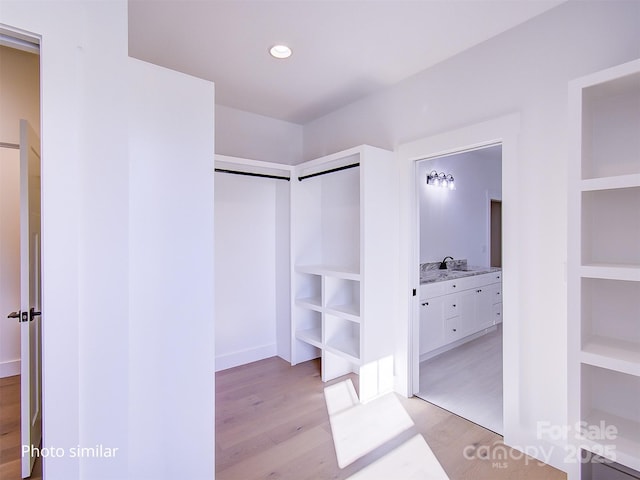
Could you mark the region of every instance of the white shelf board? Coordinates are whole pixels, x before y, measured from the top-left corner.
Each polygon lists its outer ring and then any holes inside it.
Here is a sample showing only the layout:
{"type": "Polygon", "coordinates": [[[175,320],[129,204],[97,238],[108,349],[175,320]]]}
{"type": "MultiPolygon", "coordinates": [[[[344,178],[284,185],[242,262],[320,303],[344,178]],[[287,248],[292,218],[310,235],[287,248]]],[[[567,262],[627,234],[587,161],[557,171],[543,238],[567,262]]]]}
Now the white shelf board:
{"type": "Polygon", "coordinates": [[[608,177],[603,177],[587,179],[582,180],[581,185],[582,191],[590,191],[605,190],[627,188],[640,187],[640,174],[630,174],[628,175],[624,175],[608,177]]]}
{"type": "Polygon", "coordinates": [[[359,281],[360,277],[359,269],[352,266],[341,266],[319,265],[297,265],[294,270],[298,273],[306,273],[327,276],[344,279],[359,281]]]}
{"type": "Polygon", "coordinates": [[[303,330],[296,332],[296,338],[304,342],[312,345],[319,348],[322,348],[321,329],[319,328],[315,328],[311,329],[303,330]]]}
{"type": "Polygon", "coordinates": [[[580,276],[589,278],[634,281],[640,281],[640,265],[608,264],[588,264],[580,266],[580,276]]]}
{"type": "Polygon", "coordinates": [[[321,301],[321,297],[310,297],[308,298],[300,298],[296,299],[296,305],[302,307],[314,310],[322,313],[321,301]]]}
{"type": "Polygon", "coordinates": [[[616,438],[612,439],[597,440],[597,441],[586,439],[579,440],[581,448],[584,448],[596,454],[612,460],[635,470],[640,471],[640,423],[630,419],[621,417],[598,410],[593,409],[588,415],[583,416],[583,420],[589,425],[599,426],[601,421],[604,421],[606,425],[612,425],[616,427],[618,431],[616,438]],[[614,446],[612,456],[604,455],[606,451],[607,446],[614,446]]]}
{"type": "Polygon", "coordinates": [[[352,304],[350,305],[327,305],[325,308],[325,312],[354,322],[360,323],[359,304],[352,304]]]}
{"type": "Polygon", "coordinates": [[[636,376],[640,376],[640,346],[631,342],[613,339],[600,336],[591,336],[582,348],[581,357],[581,362],[587,364],[620,372],[636,376]]]}

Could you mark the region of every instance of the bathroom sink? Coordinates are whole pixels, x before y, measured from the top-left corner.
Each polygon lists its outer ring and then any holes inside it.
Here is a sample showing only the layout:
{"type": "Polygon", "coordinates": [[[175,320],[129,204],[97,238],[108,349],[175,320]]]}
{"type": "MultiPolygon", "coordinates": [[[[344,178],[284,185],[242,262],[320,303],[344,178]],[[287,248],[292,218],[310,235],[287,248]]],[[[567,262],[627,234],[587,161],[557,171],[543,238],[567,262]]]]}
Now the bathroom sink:
{"type": "Polygon", "coordinates": [[[465,267],[443,270],[429,270],[422,273],[420,279],[421,283],[430,283],[443,281],[461,278],[474,275],[478,275],[497,270],[491,267],[479,267],[469,266],[465,267]]]}

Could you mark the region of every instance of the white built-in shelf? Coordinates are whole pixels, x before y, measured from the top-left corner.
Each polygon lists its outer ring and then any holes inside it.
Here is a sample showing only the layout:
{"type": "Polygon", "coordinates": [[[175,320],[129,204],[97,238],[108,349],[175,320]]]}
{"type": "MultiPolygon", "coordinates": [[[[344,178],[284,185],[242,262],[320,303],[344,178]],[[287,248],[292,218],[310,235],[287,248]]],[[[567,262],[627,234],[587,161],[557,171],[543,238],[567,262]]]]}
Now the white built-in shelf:
{"type": "MultiPolygon", "coordinates": [[[[291,186],[291,260],[292,334],[291,363],[295,364],[320,357],[322,380],[327,381],[348,373],[361,373],[362,366],[393,354],[393,344],[387,340],[394,316],[396,262],[390,253],[398,248],[396,232],[388,230],[397,213],[397,186],[388,180],[395,174],[396,167],[392,152],[368,146],[360,146],[293,166],[291,186]]],[[[363,383],[378,385],[378,378],[363,383]]],[[[365,370],[365,375],[374,375],[372,370],[365,370]]],[[[368,395],[371,399],[375,388],[368,395]]]]}
{"type": "Polygon", "coordinates": [[[636,376],[640,376],[640,345],[632,342],[599,336],[591,336],[583,346],[580,360],[582,363],[636,376]]]}
{"type": "Polygon", "coordinates": [[[580,266],[580,276],[587,278],[604,279],[630,281],[640,281],[640,265],[626,264],[604,264],[595,263],[580,266]]]}
{"type": "MultiPolygon", "coordinates": [[[[640,59],[573,80],[570,85],[571,154],[569,170],[568,303],[569,374],[568,419],[569,426],[583,421],[586,427],[603,425],[615,426],[617,434],[603,438],[568,439],[577,450],[583,449],[640,472],[640,282],[640,136],[640,59]]],[[[569,480],[592,478],[592,464],[569,470],[569,480]]]]}
{"type": "Polygon", "coordinates": [[[640,422],[621,417],[596,409],[592,409],[582,419],[587,425],[594,426],[600,426],[602,421],[606,425],[615,426],[618,431],[614,439],[609,439],[605,438],[601,440],[580,439],[580,447],[586,449],[593,453],[636,470],[640,471],[640,432],[640,422]],[[605,454],[608,452],[612,454],[605,454]]]}
{"type": "Polygon", "coordinates": [[[360,280],[360,274],[357,268],[350,266],[320,265],[297,265],[294,270],[298,273],[305,273],[326,276],[356,281],[360,280]]]}
{"type": "Polygon", "coordinates": [[[607,177],[602,177],[587,179],[581,181],[581,191],[592,191],[616,189],[627,188],[640,187],[640,174],[629,174],[627,175],[623,175],[607,177]]]}
{"type": "Polygon", "coordinates": [[[322,348],[322,335],[321,328],[312,328],[314,329],[309,329],[296,332],[296,337],[300,340],[310,344],[318,348],[322,348]]]}

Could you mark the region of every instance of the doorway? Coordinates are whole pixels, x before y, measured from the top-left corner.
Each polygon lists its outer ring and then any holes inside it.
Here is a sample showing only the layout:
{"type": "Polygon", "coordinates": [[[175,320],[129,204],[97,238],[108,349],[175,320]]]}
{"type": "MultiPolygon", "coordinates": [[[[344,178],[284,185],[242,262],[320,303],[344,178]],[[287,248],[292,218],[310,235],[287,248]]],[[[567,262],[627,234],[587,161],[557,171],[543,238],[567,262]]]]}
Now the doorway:
{"type": "Polygon", "coordinates": [[[497,433],[503,433],[502,316],[501,277],[502,254],[501,241],[502,232],[501,203],[502,173],[502,146],[497,144],[416,161],[416,188],[418,203],[419,258],[421,277],[418,331],[419,345],[417,396],[497,433]],[[454,178],[454,188],[448,182],[443,188],[427,180],[435,174],[441,177],[454,178]]]}
{"type": "Polygon", "coordinates": [[[39,448],[41,435],[41,381],[40,228],[40,206],[39,131],[33,131],[28,125],[40,130],[40,61],[38,44],[26,38],[12,38],[12,32],[0,28],[0,109],[3,113],[0,123],[0,284],[0,302],[2,318],[0,322],[0,380],[4,392],[17,402],[13,408],[0,410],[0,423],[11,425],[15,432],[1,432],[16,440],[11,449],[18,454],[14,457],[2,458],[0,469],[25,478],[41,478],[42,465],[35,455],[21,455],[21,444],[28,444],[39,448]],[[24,308],[28,303],[33,308],[24,308]]]}

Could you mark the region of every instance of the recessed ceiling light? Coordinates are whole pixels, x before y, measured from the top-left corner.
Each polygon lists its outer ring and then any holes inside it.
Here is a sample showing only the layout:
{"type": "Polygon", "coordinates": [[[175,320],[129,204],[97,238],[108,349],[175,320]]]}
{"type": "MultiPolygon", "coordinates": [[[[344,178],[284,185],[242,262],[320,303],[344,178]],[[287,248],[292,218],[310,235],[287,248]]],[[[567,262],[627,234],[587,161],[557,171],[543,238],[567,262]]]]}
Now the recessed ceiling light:
{"type": "Polygon", "coordinates": [[[274,58],[283,59],[290,57],[292,53],[292,51],[288,46],[284,45],[275,45],[270,48],[269,52],[274,58]]]}

